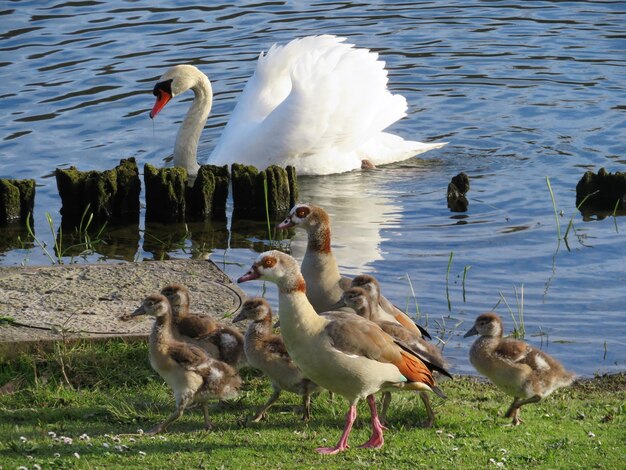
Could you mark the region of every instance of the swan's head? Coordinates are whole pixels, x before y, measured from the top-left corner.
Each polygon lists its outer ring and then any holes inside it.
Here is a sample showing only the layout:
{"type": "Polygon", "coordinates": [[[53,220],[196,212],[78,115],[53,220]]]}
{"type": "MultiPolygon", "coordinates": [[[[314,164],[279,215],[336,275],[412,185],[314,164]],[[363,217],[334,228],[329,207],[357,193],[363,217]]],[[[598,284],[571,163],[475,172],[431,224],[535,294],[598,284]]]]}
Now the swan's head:
{"type": "Polygon", "coordinates": [[[174,66],[167,70],[160,78],[153,88],[153,93],[156,98],[156,101],[150,113],[150,118],[154,118],[172,98],[196,86],[201,81],[208,81],[207,77],[195,66],[186,64],[174,66]]]}

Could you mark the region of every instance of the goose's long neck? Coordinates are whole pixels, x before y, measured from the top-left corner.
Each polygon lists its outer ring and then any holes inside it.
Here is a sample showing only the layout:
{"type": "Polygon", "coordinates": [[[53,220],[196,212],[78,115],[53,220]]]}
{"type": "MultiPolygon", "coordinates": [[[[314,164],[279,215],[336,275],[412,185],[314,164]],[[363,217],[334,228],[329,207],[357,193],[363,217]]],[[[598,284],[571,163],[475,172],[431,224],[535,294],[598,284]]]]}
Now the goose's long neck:
{"type": "Polygon", "coordinates": [[[300,282],[296,288],[291,287],[279,286],[279,315],[283,337],[288,348],[301,342],[303,338],[316,334],[322,329],[325,322],[317,313],[307,298],[306,293],[304,279],[300,278],[300,282]]]}
{"type": "Polygon", "coordinates": [[[208,117],[212,104],[212,90],[210,82],[206,76],[200,76],[196,84],[191,88],[195,96],[193,101],[186,115],[177,135],[174,149],[173,160],[174,166],[178,166],[187,169],[188,174],[193,175],[197,174],[199,167],[197,160],[197,150],[200,136],[208,117]]]}
{"type": "Polygon", "coordinates": [[[310,283],[317,276],[329,283],[333,285],[339,281],[341,277],[336,259],[331,248],[331,234],[330,227],[326,224],[321,224],[307,231],[308,239],[307,247],[302,264],[302,269],[305,279],[309,280],[309,284],[317,284],[317,278],[316,282],[310,283]]]}

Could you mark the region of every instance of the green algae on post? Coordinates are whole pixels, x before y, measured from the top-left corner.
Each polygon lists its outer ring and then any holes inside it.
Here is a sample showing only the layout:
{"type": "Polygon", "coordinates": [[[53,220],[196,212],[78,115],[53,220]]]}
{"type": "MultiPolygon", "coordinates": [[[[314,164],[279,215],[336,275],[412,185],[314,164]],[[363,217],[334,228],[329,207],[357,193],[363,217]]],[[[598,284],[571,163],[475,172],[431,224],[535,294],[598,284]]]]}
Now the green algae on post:
{"type": "Polygon", "coordinates": [[[63,217],[63,225],[74,224],[80,221],[87,207],[89,207],[96,221],[127,222],[137,221],[139,217],[139,203],[140,183],[138,169],[134,158],[121,160],[119,165],[112,170],[98,171],[80,171],[74,167],[64,169],[56,168],[55,173],[57,186],[62,203],[61,213],[63,217]]]}
{"type": "Polygon", "coordinates": [[[259,172],[255,167],[238,164],[233,164],[231,168],[233,187],[234,217],[262,221],[269,217],[275,219],[285,214],[297,202],[297,181],[295,168],[290,166],[286,168],[273,165],[264,170],[259,172]],[[267,187],[267,194],[264,188],[267,187]]]}
{"type": "Polygon", "coordinates": [[[0,226],[5,226],[12,222],[20,222],[24,224],[30,216],[31,218],[34,206],[35,190],[35,179],[19,180],[0,178],[0,226]]]}
{"type": "Polygon", "coordinates": [[[199,221],[214,220],[226,220],[226,204],[230,179],[227,166],[202,165],[199,170],[193,186],[187,188],[186,197],[186,215],[189,220],[199,221]]]}
{"type": "Polygon", "coordinates": [[[187,173],[185,169],[179,167],[167,168],[157,168],[149,164],[144,164],[144,173],[146,208],[146,222],[159,222],[163,223],[180,222],[185,221],[186,203],[187,173]]]}

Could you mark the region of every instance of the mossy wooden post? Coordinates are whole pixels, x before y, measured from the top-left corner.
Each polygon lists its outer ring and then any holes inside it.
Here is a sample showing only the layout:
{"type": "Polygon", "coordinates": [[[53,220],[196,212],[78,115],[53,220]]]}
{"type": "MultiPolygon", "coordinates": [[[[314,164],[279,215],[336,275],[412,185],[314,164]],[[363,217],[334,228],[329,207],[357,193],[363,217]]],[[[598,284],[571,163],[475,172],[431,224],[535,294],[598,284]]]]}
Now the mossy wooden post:
{"type": "Polygon", "coordinates": [[[289,188],[289,210],[298,202],[298,197],[299,193],[298,189],[297,180],[296,168],[293,166],[287,166],[286,169],[289,188]]]}
{"type": "MultiPolygon", "coordinates": [[[[257,179],[260,172],[253,166],[249,166],[235,163],[231,167],[231,172],[233,196],[233,217],[247,219],[259,219],[255,215],[259,207],[259,200],[264,203],[263,186],[258,193],[258,188],[257,179]]],[[[265,213],[263,207],[263,214],[265,213]]]]}
{"type": "Polygon", "coordinates": [[[195,221],[218,220],[226,220],[226,206],[230,177],[227,166],[202,165],[199,170],[193,186],[187,188],[186,201],[186,214],[188,219],[195,221]]]}
{"type": "Polygon", "coordinates": [[[585,172],[585,173],[576,186],[576,204],[583,213],[592,212],[611,212],[615,210],[626,210],[626,172],[616,172],[612,174],[601,168],[596,175],[590,171],[585,172]]]}
{"type": "Polygon", "coordinates": [[[146,222],[159,222],[163,223],[180,222],[185,221],[186,203],[187,173],[185,169],[179,167],[167,168],[156,168],[148,164],[144,164],[144,173],[146,208],[146,222]]]}
{"type": "Polygon", "coordinates": [[[32,215],[34,207],[35,189],[35,179],[18,180],[14,179],[6,179],[2,178],[0,181],[0,226],[5,226],[12,222],[20,222],[24,225],[29,217],[32,219],[32,215]]]}
{"type": "Polygon", "coordinates": [[[134,158],[121,160],[119,165],[112,170],[98,171],[80,171],[73,167],[66,169],[56,169],[55,174],[59,193],[62,203],[61,213],[63,217],[63,225],[79,223],[89,206],[88,210],[98,222],[110,221],[115,223],[139,221],[139,196],[141,188],[138,169],[134,158]]]}
{"type": "Polygon", "coordinates": [[[116,192],[113,201],[112,217],[115,222],[135,223],[139,222],[140,203],[139,198],[141,190],[141,184],[139,176],[139,171],[135,159],[131,157],[128,159],[122,159],[119,165],[114,169],[117,181],[116,188],[116,192]]]}
{"type": "MultiPolygon", "coordinates": [[[[264,188],[264,180],[267,180],[267,191],[268,207],[267,211],[271,220],[279,216],[285,215],[293,205],[290,199],[290,185],[287,170],[276,165],[272,165],[259,174],[259,184],[262,189],[264,188]]],[[[266,214],[265,207],[263,207],[262,216],[257,217],[261,220],[266,220],[266,214]]]]}
{"type": "Polygon", "coordinates": [[[270,219],[275,219],[287,213],[297,200],[297,181],[295,168],[290,166],[284,168],[273,165],[264,170],[259,172],[255,167],[238,164],[233,164],[231,168],[233,192],[234,217],[238,218],[264,221],[267,217],[266,211],[264,183],[267,182],[267,206],[270,219]]]}

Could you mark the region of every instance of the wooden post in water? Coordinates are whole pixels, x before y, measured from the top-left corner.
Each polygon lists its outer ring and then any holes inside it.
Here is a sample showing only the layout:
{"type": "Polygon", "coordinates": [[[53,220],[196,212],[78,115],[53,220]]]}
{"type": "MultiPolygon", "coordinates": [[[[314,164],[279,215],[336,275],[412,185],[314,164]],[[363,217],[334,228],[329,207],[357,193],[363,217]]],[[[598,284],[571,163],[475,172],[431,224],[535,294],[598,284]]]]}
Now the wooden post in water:
{"type": "Polygon", "coordinates": [[[233,164],[231,168],[233,192],[234,218],[256,220],[262,221],[266,220],[268,212],[271,219],[275,219],[285,214],[295,203],[297,199],[297,180],[295,168],[290,166],[284,168],[273,165],[262,171],[258,171],[255,167],[238,164],[233,164]],[[267,184],[267,212],[266,205],[265,184],[267,184]]]}
{"type": "Polygon", "coordinates": [[[95,220],[102,222],[109,221],[116,223],[123,222],[136,222],[139,217],[139,196],[141,188],[138,169],[134,158],[121,160],[119,165],[112,170],[98,171],[80,171],[73,167],[55,170],[57,186],[62,203],[61,213],[63,217],[63,224],[76,224],[82,219],[86,211],[92,213],[95,220]]]}
{"type": "Polygon", "coordinates": [[[180,167],[164,168],[156,168],[149,164],[144,164],[144,171],[145,192],[146,208],[146,222],[159,222],[164,223],[181,222],[185,221],[186,203],[187,179],[187,173],[185,169],[180,167]]]}
{"type": "Polygon", "coordinates": [[[20,222],[24,225],[29,217],[32,219],[32,214],[34,206],[35,190],[35,179],[29,179],[19,180],[0,178],[0,226],[5,226],[13,222],[20,222]]]}
{"type": "Polygon", "coordinates": [[[620,172],[610,173],[601,167],[597,174],[590,171],[585,172],[585,173],[576,186],[576,206],[585,214],[599,212],[611,213],[616,210],[626,210],[626,172],[620,172]]]}
{"type": "Polygon", "coordinates": [[[199,170],[193,186],[187,188],[186,197],[186,215],[189,220],[197,221],[218,220],[226,220],[226,205],[230,181],[230,177],[227,166],[202,165],[199,170]]]}

